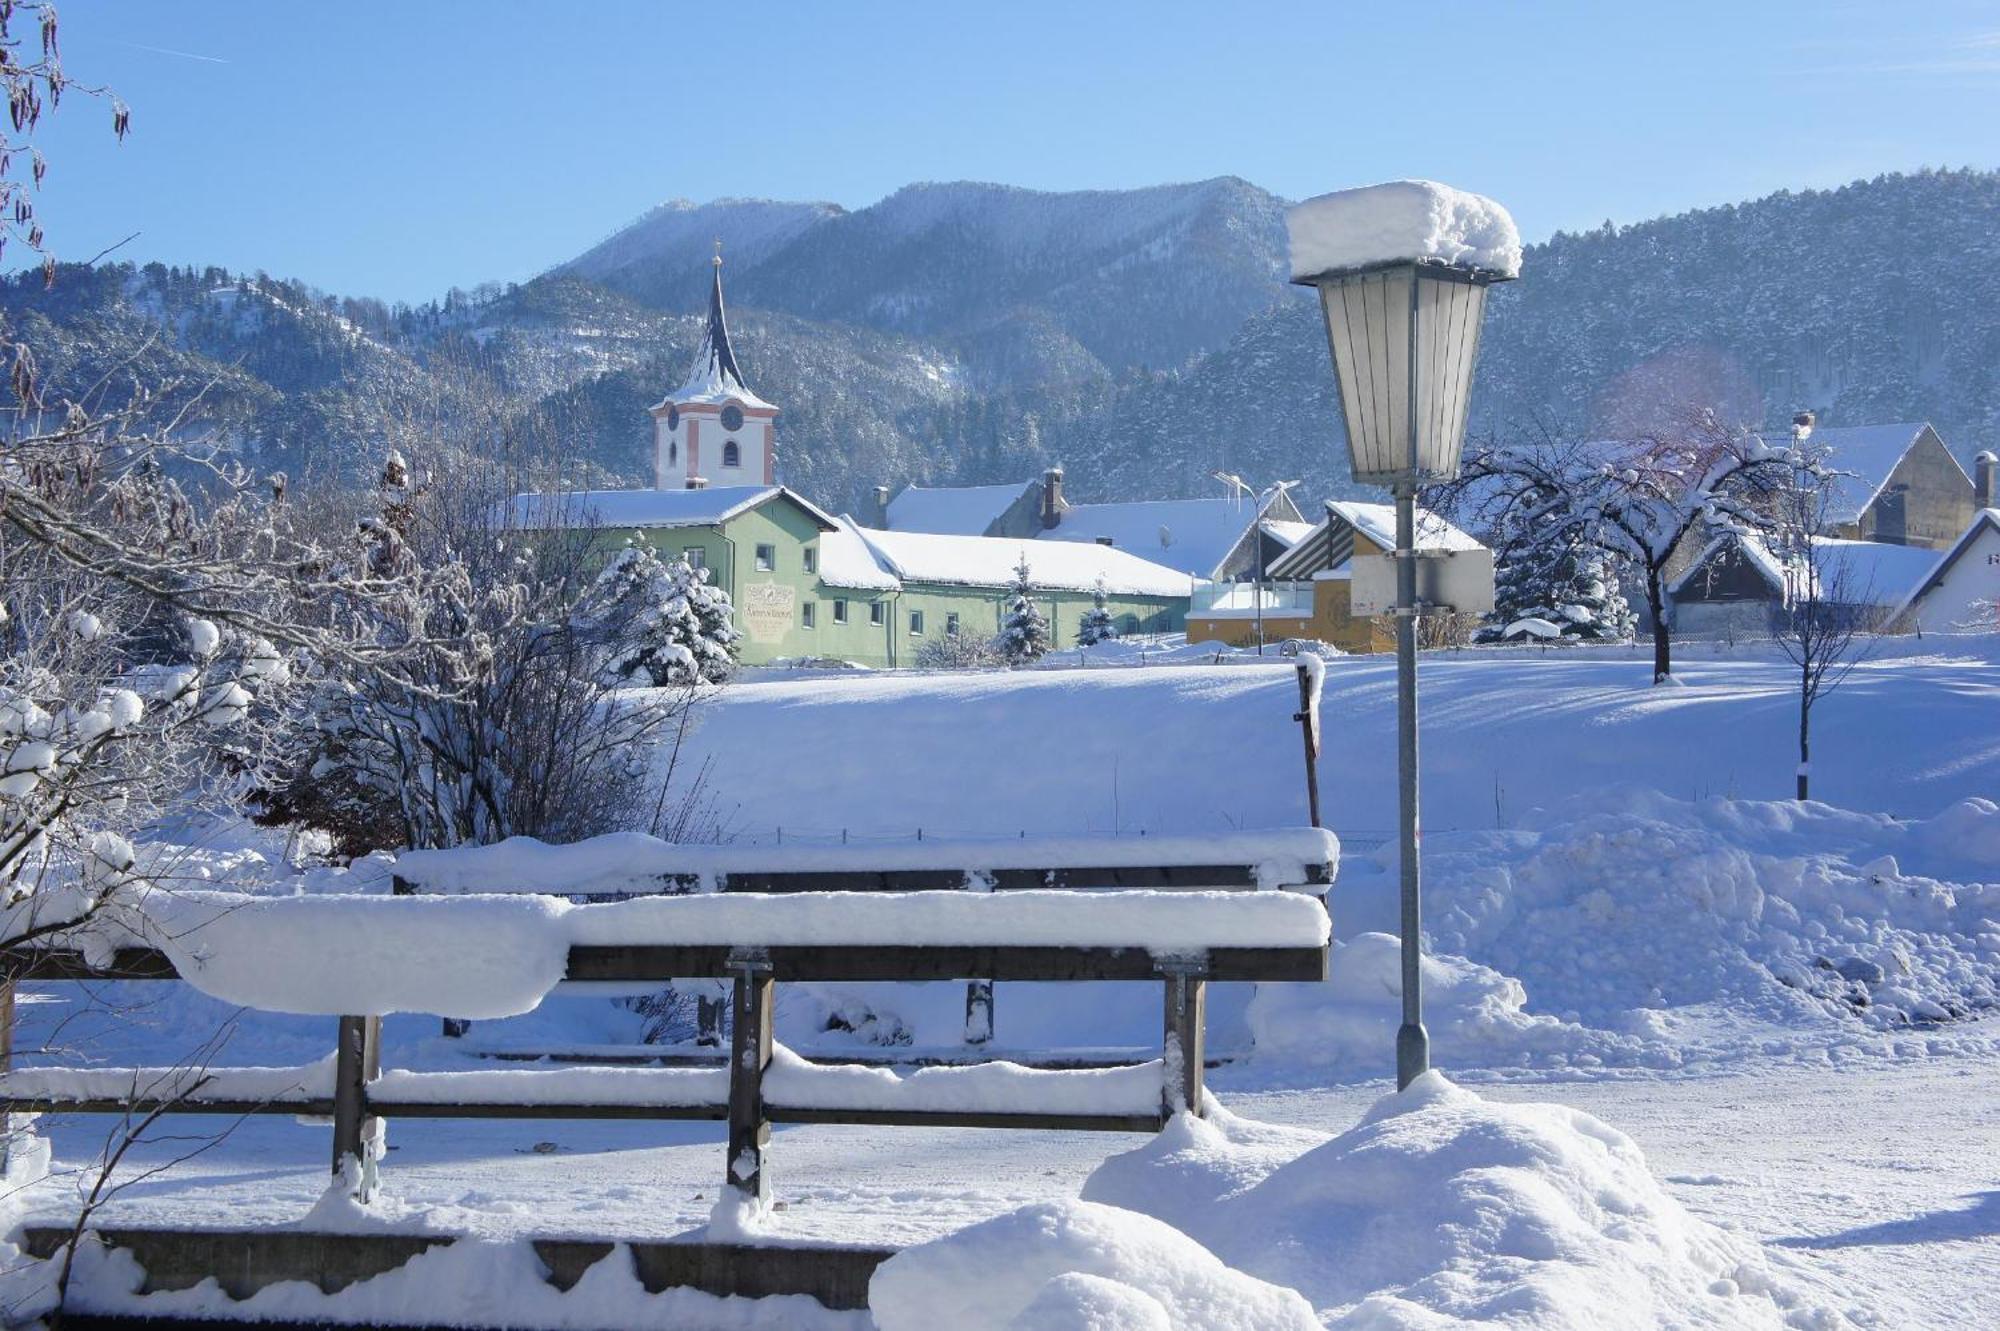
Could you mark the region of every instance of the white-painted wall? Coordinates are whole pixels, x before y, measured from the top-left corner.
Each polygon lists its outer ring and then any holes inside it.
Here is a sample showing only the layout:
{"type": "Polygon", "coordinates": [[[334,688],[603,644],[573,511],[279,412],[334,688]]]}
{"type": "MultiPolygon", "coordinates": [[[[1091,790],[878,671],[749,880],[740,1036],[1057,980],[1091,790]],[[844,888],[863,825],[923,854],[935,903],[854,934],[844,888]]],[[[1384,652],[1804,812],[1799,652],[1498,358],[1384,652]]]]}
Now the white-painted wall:
{"type": "Polygon", "coordinates": [[[1983,524],[1971,543],[1915,608],[1916,625],[1925,632],[1949,632],[1980,628],[2000,629],[1993,610],[1976,608],[1975,602],[2000,603],[2000,531],[1990,524],[1983,524]]]}
{"type": "Polygon", "coordinates": [[[739,430],[725,433],[717,413],[692,413],[682,408],[677,426],[670,432],[665,415],[656,418],[655,467],[657,489],[684,489],[690,476],[688,439],[691,424],[698,421],[699,473],[713,487],[763,484],[767,473],[767,459],[772,446],[774,420],[747,416],[739,430]],[[739,465],[734,468],[723,467],[724,445],[732,439],[739,444],[739,465]]]}

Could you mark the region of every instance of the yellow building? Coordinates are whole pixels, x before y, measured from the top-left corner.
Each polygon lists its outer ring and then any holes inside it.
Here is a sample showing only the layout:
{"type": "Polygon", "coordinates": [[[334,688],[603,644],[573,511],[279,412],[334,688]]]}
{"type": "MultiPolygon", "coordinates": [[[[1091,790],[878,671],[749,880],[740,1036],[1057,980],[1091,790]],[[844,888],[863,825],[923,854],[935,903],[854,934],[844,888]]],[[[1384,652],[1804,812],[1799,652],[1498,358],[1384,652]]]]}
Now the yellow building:
{"type": "MultiPolygon", "coordinates": [[[[1186,624],[1189,642],[1216,641],[1238,647],[1300,639],[1324,642],[1350,653],[1387,652],[1394,648],[1394,623],[1388,615],[1358,618],[1351,613],[1350,578],[1353,557],[1386,554],[1394,549],[1394,508],[1389,505],[1328,500],[1325,518],[1267,566],[1265,582],[1210,582],[1197,587],[1186,624]]],[[[1467,550],[1481,548],[1479,542],[1434,513],[1418,509],[1418,548],[1426,550],[1467,550]]]]}

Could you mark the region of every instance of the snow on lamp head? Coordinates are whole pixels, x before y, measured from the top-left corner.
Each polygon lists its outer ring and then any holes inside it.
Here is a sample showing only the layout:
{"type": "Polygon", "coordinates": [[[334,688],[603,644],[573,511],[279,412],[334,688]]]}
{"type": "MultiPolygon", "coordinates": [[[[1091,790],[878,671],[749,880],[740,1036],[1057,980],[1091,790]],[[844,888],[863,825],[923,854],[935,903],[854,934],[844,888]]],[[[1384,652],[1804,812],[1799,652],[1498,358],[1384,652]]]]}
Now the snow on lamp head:
{"type": "Polygon", "coordinates": [[[1322,195],[1287,210],[1292,282],[1318,288],[1342,405],[1354,477],[1358,482],[1396,487],[1454,478],[1458,473],[1486,292],[1491,284],[1518,276],[1522,251],[1518,232],[1507,210],[1491,200],[1427,181],[1401,181],[1322,195]]]}

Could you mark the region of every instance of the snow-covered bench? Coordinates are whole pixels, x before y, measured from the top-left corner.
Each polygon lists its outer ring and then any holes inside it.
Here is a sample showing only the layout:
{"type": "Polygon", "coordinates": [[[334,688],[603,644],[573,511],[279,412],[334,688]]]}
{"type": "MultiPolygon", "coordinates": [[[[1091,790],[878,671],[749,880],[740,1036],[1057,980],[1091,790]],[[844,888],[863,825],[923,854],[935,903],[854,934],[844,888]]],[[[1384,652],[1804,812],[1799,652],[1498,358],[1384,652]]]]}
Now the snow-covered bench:
{"type": "MultiPolygon", "coordinates": [[[[1182,836],[1100,836],[913,840],[897,844],[697,845],[670,843],[641,833],[616,833],[560,846],[520,837],[489,846],[408,852],[399,857],[393,881],[398,895],[552,894],[576,903],[605,903],[647,896],[709,893],[906,892],[933,891],[1004,892],[1042,889],[1194,891],[1274,889],[1324,894],[1334,881],[1340,845],[1332,833],[1314,826],[1182,836]]],[[[977,1047],[992,1037],[994,1017],[991,982],[975,979],[966,992],[966,1041],[977,1047]]],[[[719,1004],[704,1000],[697,1005],[698,1044],[719,1045],[722,1030],[719,1004]]],[[[445,1035],[464,1035],[467,1022],[446,1017],[445,1035]]]]}
{"type": "Polygon", "coordinates": [[[1320,899],[1300,892],[1023,891],[670,895],[581,907],[552,897],[249,897],[192,891],[152,904],[161,949],[129,948],[89,960],[71,951],[7,953],[7,974],[19,981],[181,978],[228,1002],[269,1010],[339,1016],[334,1055],[300,1068],[31,1068],[0,1074],[0,1111],[276,1113],[333,1118],[335,1174],[359,1165],[357,1188],[372,1187],[375,1118],[705,1118],[729,1123],[728,1184],[749,1199],[765,1195],[763,1153],[773,1122],[1146,1131],[1203,1102],[1204,998],[1207,981],[1314,981],[1325,977],[1329,923],[1320,899]],[[774,1043],[771,1017],[779,981],[931,981],[952,979],[1056,981],[1155,980],[1164,984],[1164,1036],[1160,1058],[1136,1066],[1049,1071],[1002,1063],[928,1068],[906,1075],[875,1067],[807,1064],[774,1043]],[[682,977],[727,979],[732,985],[732,1052],[727,1068],[586,1067],[456,1071],[380,1070],[380,1015],[394,1011],[495,1017],[529,1009],[560,982],[635,984],[682,977]]]}

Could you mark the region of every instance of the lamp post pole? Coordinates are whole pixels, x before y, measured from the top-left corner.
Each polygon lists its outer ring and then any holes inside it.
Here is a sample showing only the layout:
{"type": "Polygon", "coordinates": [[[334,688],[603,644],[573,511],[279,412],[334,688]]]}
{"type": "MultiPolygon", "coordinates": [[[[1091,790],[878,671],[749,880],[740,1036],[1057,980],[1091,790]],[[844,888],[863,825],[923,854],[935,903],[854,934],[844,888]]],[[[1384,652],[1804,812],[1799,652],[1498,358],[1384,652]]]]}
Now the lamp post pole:
{"type": "MultiPolygon", "coordinates": [[[[1431,182],[1404,181],[1326,194],[1291,207],[1286,216],[1293,282],[1318,288],[1355,481],[1389,487],[1395,507],[1395,582],[1402,1018],[1397,1035],[1397,1084],[1403,1090],[1429,1069],[1429,1038],[1423,1022],[1417,665],[1418,591],[1417,495],[1420,484],[1457,477],[1487,287],[1518,276],[1521,246],[1512,219],[1498,203],[1431,182]]],[[[1427,579],[1439,604],[1490,603],[1490,585],[1470,598],[1441,573],[1427,579]]]]}
{"type": "Polygon", "coordinates": [[[1396,1044],[1398,1089],[1405,1089],[1429,1068],[1428,1035],[1422,1019],[1421,962],[1420,829],[1418,783],[1419,764],[1418,739],[1415,483],[1407,481],[1395,487],[1397,604],[1395,617],[1397,658],[1400,867],[1400,907],[1402,1018],[1396,1044]]]}

